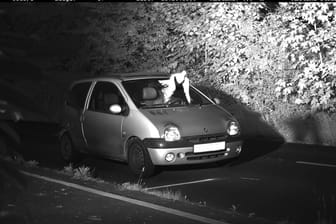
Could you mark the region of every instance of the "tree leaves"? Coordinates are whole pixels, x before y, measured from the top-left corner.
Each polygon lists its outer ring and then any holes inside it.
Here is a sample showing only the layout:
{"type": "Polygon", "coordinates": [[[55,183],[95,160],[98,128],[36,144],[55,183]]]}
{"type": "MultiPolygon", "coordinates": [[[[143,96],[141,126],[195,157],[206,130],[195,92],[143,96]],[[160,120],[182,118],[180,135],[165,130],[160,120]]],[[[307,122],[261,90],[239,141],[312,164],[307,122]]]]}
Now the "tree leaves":
{"type": "Polygon", "coordinates": [[[185,4],[158,3],[144,4],[125,4],[127,3],[97,5],[93,10],[96,14],[92,15],[90,37],[92,57],[97,70],[111,69],[115,71],[131,71],[149,69],[159,70],[165,68],[171,72],[179,71],[181,65],[187,69],[190,79],[195,82],[208,81],[214,84],[216,88],[222,89],[257,110],[261,104],[272,105],[278,99],[302,105],[328,110],[336,107],[332,103],[335,98],[335,66],[336,62],[334,58],[336,41],[335,6],[329,3],[293,3],[279,4],[277,10],[271,10],[266,14],[258,14],[264,3],[202,3],[185,4]],[[323,97],[317,96],[324,93],[323,97]]]}

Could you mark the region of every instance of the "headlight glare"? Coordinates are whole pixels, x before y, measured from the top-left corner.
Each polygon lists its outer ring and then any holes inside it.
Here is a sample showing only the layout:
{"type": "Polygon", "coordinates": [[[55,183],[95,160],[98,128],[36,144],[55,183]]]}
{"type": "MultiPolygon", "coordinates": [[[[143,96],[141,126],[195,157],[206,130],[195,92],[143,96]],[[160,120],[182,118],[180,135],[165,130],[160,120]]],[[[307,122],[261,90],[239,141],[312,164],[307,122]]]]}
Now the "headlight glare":
{"type": "Polygon", "coordinates": [[[232,136],[235,135],[239,134],[240,130],[238,122],[234,121],[230,121],[228,125],[227,132],[228,134],[232,136]]]}
{"type": "Polygon", "coordinates": [[[173,141],[177,141],[181,139],[181,136],[179,130],[176,126],[171,126],[167,127],[164,131],[164,137],[165,141],[169,141],[169,142],[173,141]]]}
{"type": "Polygon", "coordinates": [[[166,153],[165,160],[168,162],[172,162],[175,158],[175,157],[174,153],[168,153],[167,155],[166,153]]]}

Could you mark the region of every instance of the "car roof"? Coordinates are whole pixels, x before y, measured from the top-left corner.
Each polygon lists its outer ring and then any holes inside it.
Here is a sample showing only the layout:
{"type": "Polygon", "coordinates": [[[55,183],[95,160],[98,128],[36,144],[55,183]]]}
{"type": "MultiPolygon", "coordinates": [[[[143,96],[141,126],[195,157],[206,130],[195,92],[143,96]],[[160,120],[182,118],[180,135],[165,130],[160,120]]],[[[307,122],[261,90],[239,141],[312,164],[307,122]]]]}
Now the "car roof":
{"type": "Polygon", "coordinates": [[[113,73],[107,72],[109,73],[104,73],[101,75],[96,77],[103,77],[108,78],[110,77],[122,80],[122,81],[129,80],[140,79],[159,78],[165,79],[170,77],[170,74],[168,73],[156,72],[143,72],[125,73],[113,73]]]}
{"type": "Polygon", "coordinates": [[[169,73],[155,72],[144,72],[124,73],[117,73],[107,72],[96,76],[83,78],[78,80],[76,80],[72,83],[77,83],[85,81],[107,80],[112,79],[117,79],[123,81],[131,80],[148,79],[167,79],[171,76],[170,75],[169,73]]]}

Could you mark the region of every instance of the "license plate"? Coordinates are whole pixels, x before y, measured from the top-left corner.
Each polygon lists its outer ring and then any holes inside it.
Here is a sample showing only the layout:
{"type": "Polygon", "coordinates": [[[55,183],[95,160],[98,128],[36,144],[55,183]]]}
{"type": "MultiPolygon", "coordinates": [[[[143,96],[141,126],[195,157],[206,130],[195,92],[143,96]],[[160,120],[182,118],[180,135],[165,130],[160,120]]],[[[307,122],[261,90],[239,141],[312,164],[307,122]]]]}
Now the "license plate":
{"type": "Polygon", "coordinates": [[[225,142],[223,141],[221,142],[208,143],[202,144],[198,144],[194,145],[194,153],[209,152],[223,150],[225,149],[225,142]]]}

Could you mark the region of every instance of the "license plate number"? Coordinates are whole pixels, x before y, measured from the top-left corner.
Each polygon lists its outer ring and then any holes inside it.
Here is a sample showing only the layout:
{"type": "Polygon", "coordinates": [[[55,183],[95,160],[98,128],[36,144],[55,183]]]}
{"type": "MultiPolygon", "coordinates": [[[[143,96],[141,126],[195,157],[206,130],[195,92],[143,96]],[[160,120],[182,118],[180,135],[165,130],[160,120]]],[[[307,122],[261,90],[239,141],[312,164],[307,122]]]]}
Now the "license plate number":
{"type": "Polygon", "coordinates": [[[225,148],[225,142],[223,141],[221,142],[208,143],[202,144],[198,144],[194,145],[194,153],[208,152],[224,150],[225,148]]]}

